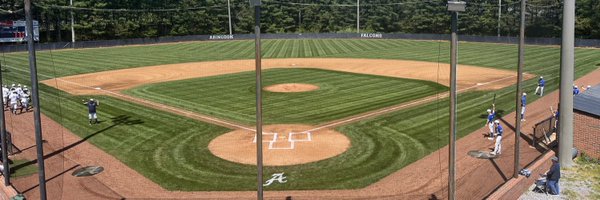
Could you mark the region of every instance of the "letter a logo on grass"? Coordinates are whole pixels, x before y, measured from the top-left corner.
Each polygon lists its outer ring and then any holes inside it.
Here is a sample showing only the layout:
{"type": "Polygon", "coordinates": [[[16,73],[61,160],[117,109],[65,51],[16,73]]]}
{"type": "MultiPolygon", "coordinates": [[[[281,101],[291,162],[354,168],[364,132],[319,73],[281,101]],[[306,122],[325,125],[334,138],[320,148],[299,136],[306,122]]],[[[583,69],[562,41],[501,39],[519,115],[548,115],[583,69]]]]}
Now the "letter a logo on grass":
{"type": "Polygon", "coordinates": [[[285,183],[287,182],[286,177],[285,177],[283,172],[281,173],[277,173],[273,174],[271,179],[267,180],[266,183],[262,186],[268,186],[272,184],[273,182],[278,181],[280,183],[285,183]]]}

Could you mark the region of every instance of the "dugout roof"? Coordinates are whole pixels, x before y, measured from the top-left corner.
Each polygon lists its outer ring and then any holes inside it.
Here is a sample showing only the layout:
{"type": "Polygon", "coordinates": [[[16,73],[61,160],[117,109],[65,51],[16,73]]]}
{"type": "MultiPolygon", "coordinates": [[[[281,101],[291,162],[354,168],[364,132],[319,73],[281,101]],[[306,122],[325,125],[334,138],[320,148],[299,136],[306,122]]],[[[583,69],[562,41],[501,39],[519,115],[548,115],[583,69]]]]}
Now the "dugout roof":
{"type": "Polygon", "coordinates": [[[584,92],[574,97],[574,109],[594,115],[600,117],[600,85],[597,85],[592,87],[584,92]]]}

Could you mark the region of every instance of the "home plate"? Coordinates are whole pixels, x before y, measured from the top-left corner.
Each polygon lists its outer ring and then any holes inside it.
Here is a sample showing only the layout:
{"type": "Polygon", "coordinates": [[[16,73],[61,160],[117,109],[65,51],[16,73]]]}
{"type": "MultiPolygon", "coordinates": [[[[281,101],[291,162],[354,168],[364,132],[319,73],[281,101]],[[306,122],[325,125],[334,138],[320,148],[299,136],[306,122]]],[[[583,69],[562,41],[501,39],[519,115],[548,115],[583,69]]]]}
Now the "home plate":
{"type": "Polygon", "coordinates": [[[475,158],[484,159],[492,159],[497,158],[497,156],[487,151],[475,150],[468,152],[468,155],[475,158]]]}
{"type": "Polygon", "coordinates": [[[100,90],[102,89],[100,87],[97,87],[93,89],[100,90]]]}

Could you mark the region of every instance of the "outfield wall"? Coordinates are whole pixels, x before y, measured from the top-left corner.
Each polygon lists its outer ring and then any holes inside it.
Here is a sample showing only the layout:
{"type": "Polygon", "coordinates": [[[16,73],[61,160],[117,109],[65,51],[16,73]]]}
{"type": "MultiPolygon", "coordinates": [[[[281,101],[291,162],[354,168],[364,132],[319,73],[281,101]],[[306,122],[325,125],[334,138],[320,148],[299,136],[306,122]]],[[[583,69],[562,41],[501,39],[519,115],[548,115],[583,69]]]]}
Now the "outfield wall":
{"type": "MultiPolygon", "coordinates": [[[[43,43],[35,45],[37,50],[50,50],[76,48],[89,48],[108,47],[130,45],[137,45],[154,44],[178,42],[220,40],[250,40],[254,39],[254,34],[237,34],[233,35],[201,35],[177,36],[150,38],[141,38],[114,40],[83,41],[72,44],[69,42],[43,43]]],[[[262,34],[262,39],[400,39],[423,40],[450,40],[450,35],[446,34],[407,34],[393,33],[389,34],[381,33],[291,33],[287,34],[262,34]]],[[[513,44],[518,44],[519,37],[508,37],[461,35],[458,40],[462,41],[513,44]]],[[[526,38],[526,44],[535,45],[561,45],[561,38],[526,38]]],[[[575,39],[575,47],[593,47],[600,48],[600,39],[575,39]]],[[[27,44],[20,44],[18,45],[12,45],[0,46],[1,52],[16,52],[27,51],[27,44]]]]}

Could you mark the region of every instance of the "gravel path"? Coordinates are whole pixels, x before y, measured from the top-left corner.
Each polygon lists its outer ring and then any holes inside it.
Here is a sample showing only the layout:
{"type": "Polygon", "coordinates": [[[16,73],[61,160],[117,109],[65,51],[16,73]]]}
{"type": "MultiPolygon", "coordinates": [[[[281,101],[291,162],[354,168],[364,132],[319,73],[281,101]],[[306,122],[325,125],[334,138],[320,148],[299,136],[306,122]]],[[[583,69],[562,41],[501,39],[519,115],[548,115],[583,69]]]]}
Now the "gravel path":
{"type": "Polygon", "coordinates": [[[592,199],[591,194],[593,193],[592,188],[592,182],[588,180],[577,180],[574,178],[569,178],[572,177],[577,176],[577,172],[573,169],[577,167],[577,163],[571,170],[565,169],[561,170],[561,178],[559,182],[559,185],[561,193],[560,195],[547,195],[544,193],[534,192],[535,185],[530,186],[527,192],[526,192],[518,199],[523,200],[545,200],[576,199],[592,199]]]}

